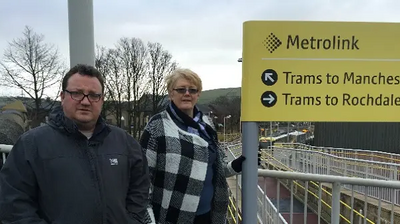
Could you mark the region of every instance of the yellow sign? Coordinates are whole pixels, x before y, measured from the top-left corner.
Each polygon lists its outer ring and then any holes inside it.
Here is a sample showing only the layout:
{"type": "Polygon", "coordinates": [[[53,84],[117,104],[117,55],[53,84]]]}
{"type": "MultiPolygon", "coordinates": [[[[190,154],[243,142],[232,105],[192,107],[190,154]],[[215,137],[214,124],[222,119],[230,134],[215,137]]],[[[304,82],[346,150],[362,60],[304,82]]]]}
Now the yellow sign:
{"type": "Polygon", "coordinates": [[[331,121],[354,122],[400,122],[400,23],[326,22],[248,21],[244,23],[243,45],[242,110],[242,121],[331,121]]]}

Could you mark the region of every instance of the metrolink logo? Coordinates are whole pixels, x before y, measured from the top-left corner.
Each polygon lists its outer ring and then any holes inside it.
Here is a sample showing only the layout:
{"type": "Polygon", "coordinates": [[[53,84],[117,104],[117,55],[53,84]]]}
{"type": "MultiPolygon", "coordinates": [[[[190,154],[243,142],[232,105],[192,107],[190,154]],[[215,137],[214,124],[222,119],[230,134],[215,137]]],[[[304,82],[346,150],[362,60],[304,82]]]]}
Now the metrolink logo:
{"type": "Polygon", "coordinates": [[[263,41],[263,43],[267,50],[271,53],[275,51],[282,43],[280,39],[272,33],[270,35],[266,37],[263,41]]]}
{"type": "MultiPolygon", "coordinates": [[[[304,38],[299,35],[288,35],[286,39],[286,49],[312,50],[359,50],[359,39],[353,35],[349,37],[342,37],[339,35],[334,35],[328,38],[320,38],[312,36],[310,37],[304,38]]],[[[278,49],[282,45],[282,41],[273,33],[270,33],[262,42],[266,49],[271,53],[278,49]]]]}

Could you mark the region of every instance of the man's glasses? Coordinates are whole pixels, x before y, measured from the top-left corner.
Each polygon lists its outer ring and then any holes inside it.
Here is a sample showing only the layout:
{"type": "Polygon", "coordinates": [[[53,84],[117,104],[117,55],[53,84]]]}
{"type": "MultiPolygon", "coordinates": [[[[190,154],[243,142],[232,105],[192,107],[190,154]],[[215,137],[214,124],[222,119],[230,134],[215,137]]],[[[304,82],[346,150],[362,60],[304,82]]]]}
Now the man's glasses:
{"type": "Polygon", "coordinates": [[[85,94],[81,92],[72,91],[64,90],[65,92],[69,93],[72,99],[78,101],[82,101],[86,96],[90,102],[96,102],[100,100],[102,96],[102,94],[94,94],[96,93],[85,94]]]}
{"type": "Polygon", "coordinates": [[[185,94],[187,91],[191,94],[195,94],[198,93],[198,89],[192,88],[177,88],[173,90],[175,90],[175,91],[181,94],[185,94]]]}

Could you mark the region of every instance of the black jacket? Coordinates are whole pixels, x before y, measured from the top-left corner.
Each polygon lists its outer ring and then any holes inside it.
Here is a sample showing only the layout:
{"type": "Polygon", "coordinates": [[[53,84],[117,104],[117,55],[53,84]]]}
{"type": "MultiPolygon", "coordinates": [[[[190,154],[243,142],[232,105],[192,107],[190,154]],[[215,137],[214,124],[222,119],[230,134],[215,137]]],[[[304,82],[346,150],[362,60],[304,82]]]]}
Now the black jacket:
{"type": "Polygon", "coordinates": [[[100,118],[92,137],[89,140],[77,130],[76,125],[70,120],[65,117],[59,108],[51,114],[49,125],[44,126],[33,129],[23,134],[14,146],[6,161],[0,173],[0,219],[3,223],[24,224],[139,224],[145,215],[148,201],[149,183],[147,160],[139,144],[123,130],[106,124],[100,118]]]}

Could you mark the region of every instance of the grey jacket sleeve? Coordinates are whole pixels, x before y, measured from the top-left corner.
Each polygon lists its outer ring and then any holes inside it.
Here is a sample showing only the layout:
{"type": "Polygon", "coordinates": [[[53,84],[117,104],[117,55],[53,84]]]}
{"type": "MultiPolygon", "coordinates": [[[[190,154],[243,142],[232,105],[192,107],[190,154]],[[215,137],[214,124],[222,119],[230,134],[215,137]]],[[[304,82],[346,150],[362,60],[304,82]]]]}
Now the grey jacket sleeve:
{"type": "Polygon", "coordinates": [[[222,149],[219,150],[220,155],[223,159],[223,165],[224,169],[225,177],[228,177],[226,178],[236,175],[241,173],[236,172],[232,167],[232,162],[234,161],[228,161],[228,158],[225,153],[224,153],[222,149]]]}
{"type": "Polygon", "coordinates": [[[28,153],[33,153],[35,150],[35,145],[32,136],[27,135],[23,135],[16,143],[13,147],[5,163],[0,172],[0,221],[4,224],[10,223],[17,224],[48,224],[45,220],[40,219],[37,213],[38,209],[38,204],[37,197],[38,187],[34,171],[33,171],[28,153]]]}
{"type": "Polygon", "coordinates": [[[147,211],[149,190],[150,182],[148,166],[147,160],[145,155],[141,147],[138,142],[134,140],[131,136],[128,136],[132,153],[131,158],[130,183],[127,198],[126,200],[127,204],[127,209],[133,220],[136,220],[138,224],[144,223],[146,217],[147,211]]]}

